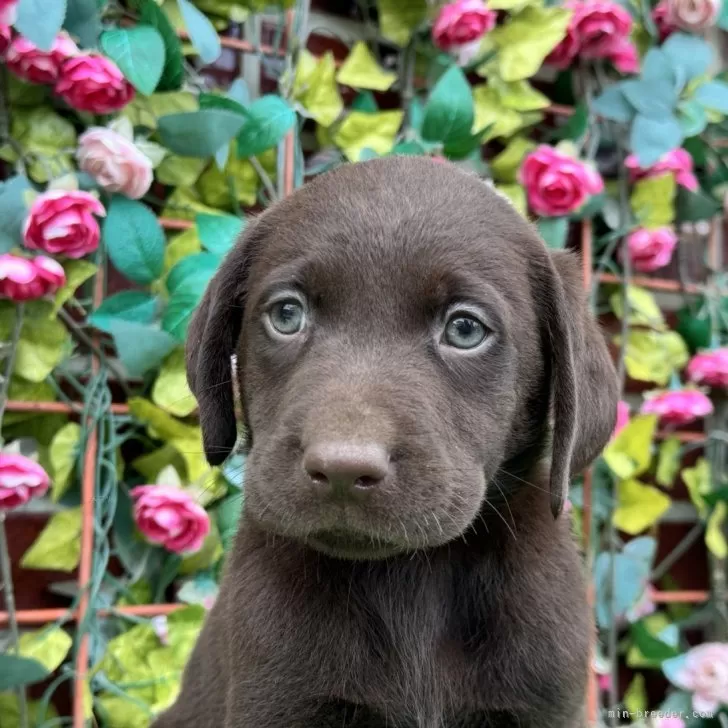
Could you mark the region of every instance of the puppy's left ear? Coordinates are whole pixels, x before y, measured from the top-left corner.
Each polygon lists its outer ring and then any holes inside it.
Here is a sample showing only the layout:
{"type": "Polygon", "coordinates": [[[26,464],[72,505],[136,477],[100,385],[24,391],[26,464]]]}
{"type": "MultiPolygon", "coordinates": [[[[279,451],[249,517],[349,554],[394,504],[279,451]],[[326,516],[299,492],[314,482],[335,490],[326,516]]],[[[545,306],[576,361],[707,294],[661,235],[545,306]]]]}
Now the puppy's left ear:
{"type": "Polygon", "coordinates": [[[585,292],[578,258],[568,251],[550,251],[551,270],[541,279],[541,285],[545,284],[549,317],[547,324],[550,342],[552,412],[554,417],[550,484],[552,512],[555,518],[561,511],[568,494],[570,478],[581,471],[597,457],[609,439],[615,425],[619,390],[616,372],[603,335],[589,308],[585,292]]]}

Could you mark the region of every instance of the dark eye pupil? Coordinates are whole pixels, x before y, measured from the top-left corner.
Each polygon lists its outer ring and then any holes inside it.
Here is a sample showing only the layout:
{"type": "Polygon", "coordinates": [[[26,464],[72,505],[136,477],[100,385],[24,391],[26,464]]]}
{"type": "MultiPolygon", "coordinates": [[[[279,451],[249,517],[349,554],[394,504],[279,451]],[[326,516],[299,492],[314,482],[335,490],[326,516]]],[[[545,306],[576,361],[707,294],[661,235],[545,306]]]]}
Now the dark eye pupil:
{"type": "Polygon", "coordinates": [[[297,312],[297,308],[294,304],[290,303],[286,303],[281,305],[278,315],[280,320],[284,323],[288,323],[294,320],[296,316],[297,312]]]}
{"type": "Polygon", "coordinates": [[[462,349],[476,348],[485,338],[487,334],[486,327],[478,319],[468,316],[456,316],[450,319],[446,327],[445,336],[446,343],[451,346],[462,349]]]}
{"type": "Polygon", "coordinates": [[[300,303],[293,301],[283,301],[274,305],[270,311],[270,320],[273,326],[279,333],[286,334],[292,334],[296,333],[302,328],[303,322],[303,310],[300,303]]]}
{"type": "Polygon", "coordinates": [[[477,332],[478,326],[473,319],[459,318],[454,322],[454,326],[461,337],[465,338],[469,338],[477,332]]]}

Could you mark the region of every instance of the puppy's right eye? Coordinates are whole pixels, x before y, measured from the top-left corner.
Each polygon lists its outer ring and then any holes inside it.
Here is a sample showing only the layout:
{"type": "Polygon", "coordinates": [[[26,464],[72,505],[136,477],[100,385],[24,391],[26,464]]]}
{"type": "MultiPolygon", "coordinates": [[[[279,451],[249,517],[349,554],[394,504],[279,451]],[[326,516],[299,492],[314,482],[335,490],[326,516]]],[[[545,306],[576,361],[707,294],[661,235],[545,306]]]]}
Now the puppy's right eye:
{"type": "Polygon", "coordinates": [[[285,335],[292,335],[297,333],[302,330],[305,319],[304,309],[301,303],[295,299],[284,299],[273,304],[269,310],[267,316],[271,326],[278,334],[285,335]]]}

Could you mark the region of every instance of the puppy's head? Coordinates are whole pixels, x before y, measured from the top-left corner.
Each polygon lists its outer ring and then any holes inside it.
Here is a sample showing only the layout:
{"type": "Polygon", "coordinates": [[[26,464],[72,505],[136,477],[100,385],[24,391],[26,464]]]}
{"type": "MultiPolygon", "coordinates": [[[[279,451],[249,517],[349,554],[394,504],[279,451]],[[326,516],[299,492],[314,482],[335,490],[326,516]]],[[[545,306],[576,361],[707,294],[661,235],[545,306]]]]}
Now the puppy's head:
{"type": "Polygon", "coordinates": [[[317,179],[256,218],[213,279],[190,327],[187,376],[199,402],[206,454],[212,464],[223,461],[237,439],[229,359],[235,353],[248,443],[245,508],[247,515],[268,530],[302,540],[323,551],[343,557],[370,558],[446,543],[464,533],[477,517],[498,472],[543,458],[550,461],[550,505],[555,516],[561,510],[570,476],[594,458],[609,437],[616,414],[616,380],[606,347],[584,303],[578,267],[567,253],[550,254],[529,225],[488,186],[450,166],[414,158],[395,158],[342,167],[317,179]]]}

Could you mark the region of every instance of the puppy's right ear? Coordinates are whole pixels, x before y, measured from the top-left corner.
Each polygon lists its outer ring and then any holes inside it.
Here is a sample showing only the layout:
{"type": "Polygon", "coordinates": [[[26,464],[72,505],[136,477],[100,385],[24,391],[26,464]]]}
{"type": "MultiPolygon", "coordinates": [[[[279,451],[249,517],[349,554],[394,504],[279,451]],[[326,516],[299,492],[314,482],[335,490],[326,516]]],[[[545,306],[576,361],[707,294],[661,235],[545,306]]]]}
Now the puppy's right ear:
{"type": "Polygon", "coordinates": [[[189,326],[186,347],[186,366],[188,383],[198,402],[205,454],[210,465],[219,465],[227,458],[236,443],[237,431],[235,416],[231,358],[235,352],[240,332],[245,302],[249,269],[257,239],[256,223],[252,222],[226,258],[210,282],[189,326]]]}

